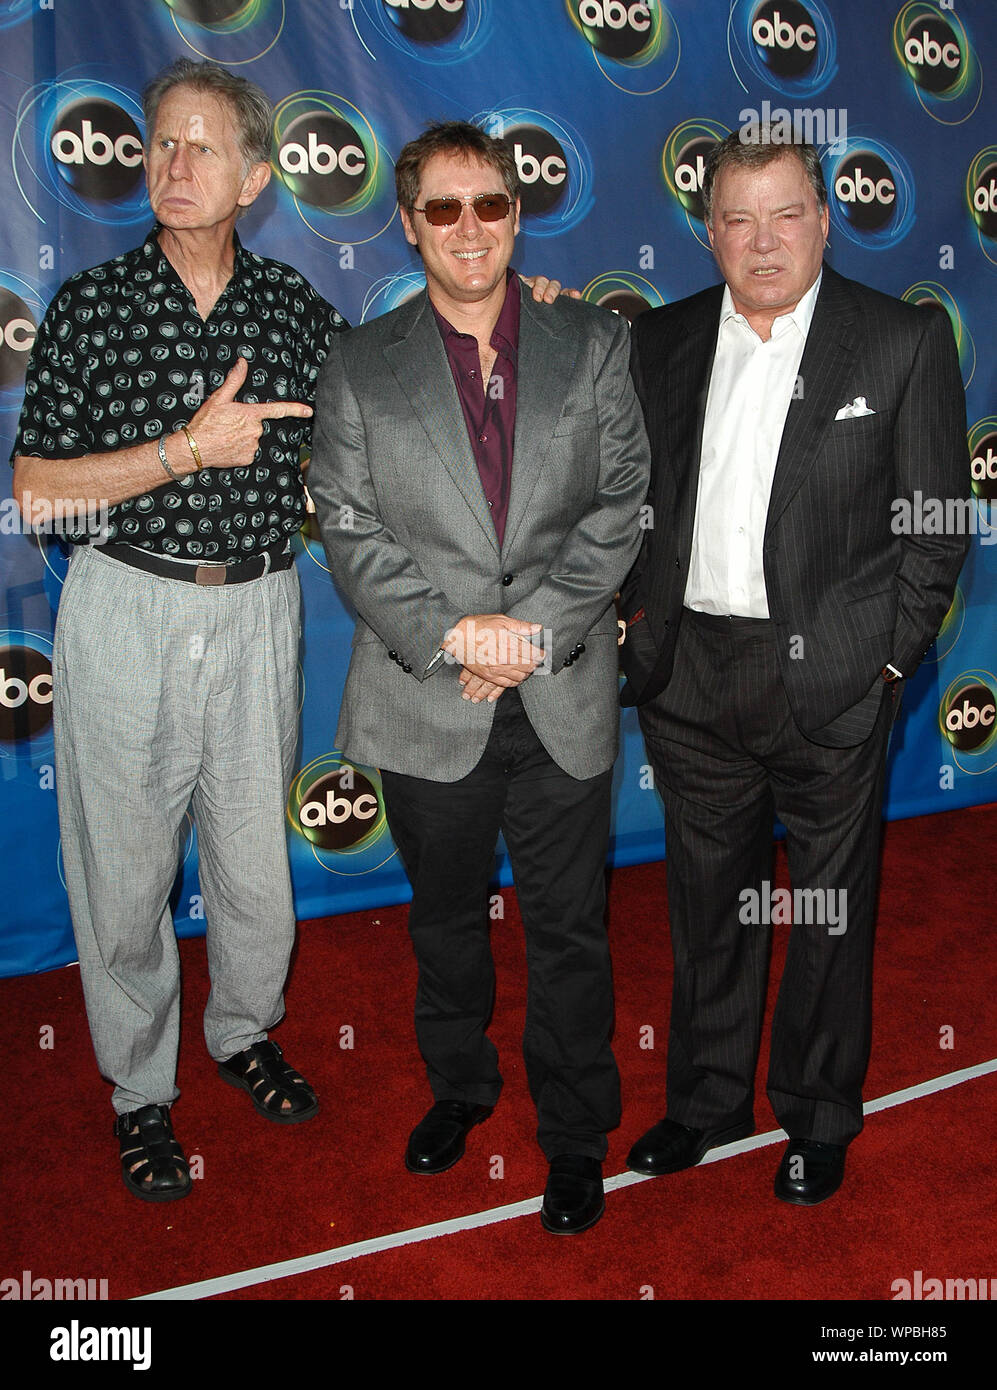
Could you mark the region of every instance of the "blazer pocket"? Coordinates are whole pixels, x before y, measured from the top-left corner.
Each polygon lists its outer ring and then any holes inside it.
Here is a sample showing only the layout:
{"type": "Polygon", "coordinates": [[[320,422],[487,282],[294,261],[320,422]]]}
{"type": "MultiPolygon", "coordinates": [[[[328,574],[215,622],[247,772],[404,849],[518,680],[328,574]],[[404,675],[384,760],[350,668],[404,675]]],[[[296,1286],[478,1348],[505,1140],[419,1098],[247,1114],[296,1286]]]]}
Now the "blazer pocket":
{"type": "Polygon", "coordinates": [[[559,436],[596,428],[598,424],[598,411],[595,407],[581,412],[561,415],[553,431],[555,436],[559,436]]]}
{"type": "Polygon", "coordinates": [[[866,415],[840,418],[832,420],[831,425],[832,434],[846,435],[852,433],[858,434],[875,432],[881,428],[888,428],[890,420],[889,415],[883,412],[873,412],[866,415]]]}
{"type": "Polygon", "coordinates": [[[352,637],[351,646],[354,650],[361,645],[378,643],[383,646],[383,641],[364,620],[358,617],[352,637]]]}
{"type": "Polygon", "coordinates": [[[892,589],[852,600],[847,606],[847,616],[858,638],[871,638],[893,633],[896,625],[896,595],[892,589]]]}

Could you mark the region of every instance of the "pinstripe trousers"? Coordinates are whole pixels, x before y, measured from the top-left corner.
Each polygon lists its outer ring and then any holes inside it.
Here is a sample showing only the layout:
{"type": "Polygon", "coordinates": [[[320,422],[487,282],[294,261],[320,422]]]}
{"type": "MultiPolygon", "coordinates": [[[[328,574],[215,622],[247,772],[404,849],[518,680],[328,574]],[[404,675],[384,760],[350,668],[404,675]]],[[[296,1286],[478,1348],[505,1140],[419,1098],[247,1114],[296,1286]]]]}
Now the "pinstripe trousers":
{"type": "Polygon", "coordinates": [[[824,747],[806,738],[795,724],[779,671],[775,626],[767,621],[718,618],[683,611],[672,678],[663,693],[639,708],[641,727],[665,809],[668,897],[675,970],[668,1049],[668,1116],[681,1124],[710,1130],[750,1120],[769,966],[772,922],[747,920],[745,889],[763,904],[773,875],[774,816],[786,826],[789,869],[794,890],[819,890],[845,909],[844,925],[793,919],[772,1029],[767,1093],[780,1123],[790,1136],[846,1145],[862,1128],[862,1086],[870,1047],[872,956],[885,765],[892,715],[892,687],[882,686],[873,734],[855,747],[824,747]]]}
{"type": "Polygon", "coordinates": [[[295,929],[284,820],[286,796],[296,757],[300,591],[295,567],[241,585],[204,587],[135,570],[93,548],[75,549],[57,616],[53,658],[55,759],[62,853],[90,1029],[101,1074],[114,1082],[112,1104],[117,1112],[175,1100],[180,990],[179,959],[170,906],[186,810],[192,805],[197,835],[211,987],[203,1023],[208,1052],[219,1061],[262,1039],[283,1014],[283,990],[295,929]]]}

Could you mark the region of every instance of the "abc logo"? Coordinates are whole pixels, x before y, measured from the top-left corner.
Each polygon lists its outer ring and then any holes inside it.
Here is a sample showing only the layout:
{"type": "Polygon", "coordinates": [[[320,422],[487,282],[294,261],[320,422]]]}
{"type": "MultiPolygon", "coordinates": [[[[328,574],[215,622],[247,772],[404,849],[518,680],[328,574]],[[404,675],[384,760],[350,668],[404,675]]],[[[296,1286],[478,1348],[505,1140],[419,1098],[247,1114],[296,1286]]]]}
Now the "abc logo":
{"type": "Polygon", "coordinates": [[[800,77],[812,67],[817,55],[817,32],[809,11],[797,0],[767,0],[756,8],[751,25],[751,37],[760,50],[764,62],[776,76],[786,78],[800,77]]]}
{"type": "Polygon", "coordinates": [[[648,301],[634,291],[624,290],[615,290],[596,300],[598,306],[606,308],[625,317],[631,322],[650,307],[648,301]]]}
{"type": "Polygon", "coordinates": [[[992,432],[978,443],[971,460],[971,485],[973,494],[976,498],[990,502],[997,500],[997,432],[992,432]]]}
{"type": "Polygon", "coordinates": [[[520,181],[521,212],[528,215],[544,214],[554,208],[563,198],[567,185],[567,163],[564,150],[557,140],[546,130],[536,125],[515,125],[504,132],[506,142],[513,150],[520,181]]]}
{"type": "Polygon", "coordinates": [[[328,209],[344,205],[360,192],[367,176],[368,162],[364,147],[352,125],[340,116],[327,111],[314,110],[297,116],[283,132],[277,158],[284,184],[296,197],[313,207],[328,209]]]}
{"type": "Polygon", "coordinates": [[[862,150],[848,156],[839,166],[834,183],[834,193],[852,225],[861,230],[874,231],[884,227],[895,214],[896,186],[892,172],[881,157],[867,150],[862,150]]]}
{"type": "Polygon", "coordinates": [[[377,794],[369,780],[354,768],[343,767],[322,776],[310,787],[298,813],[299,825],[303,836],[322,849],[341,851],[356,845],[368,835],[376,823],[380,808],[377,794]]]}
{"type": "Polygon", "coordinates": [[[50,148],[63,177],[78,194],[91,200],[108,201],[125,197],[135,190],[142,178],[142,140],[134,120],[120,107],[105,99],[86,98],[71,103],[58,112],[50,142],[50,148]]]}
{"type": "Polygon", "coordinates": [[[46,728],[52,722],[52,677],[50,660],[35,648],[8,646],[0,649],[0,741],[8,743],[30,738],[46,728]]]}
{"type": "Polygon", "coordinates": [[[589,43],[598,51],[613,59],[624,60],[636,57],[646,48],[652,36],[652,14],[648,3],[619,0],[571,0],[572,7],[589,43]]]}
{"type": "Polygon", "coordinates": [[[0,286],[0,389],[11,387],[23,381],[31,348],[36,337],[37,327],[31,314],[23,300],[12,292],[0,286]]]}
{"type": "Polygon", "coordinates": [[[991,163],[980,175],[973,190],[972,203],[974,219],[981,231],[990,238],[997,238],[997,164],[991,163]]]}
{"type": "Polygon", "coordinates": [[[941,92],[948,90],[957,82],[962,66],[962,53],[951,27],[941,16],[924,16],[913,23],[905,35],[903,53],[908,72],[917,85],[928,91],[941,92]]]}
{"type": "Polygon", "coordinates": [[[180,17],[205,27],[224,23],[233,18],[243,9],[247,7],[247,0],[167,0],[170,9],[177,13],[180,17]]]}
{"type": "Polygon", "coordinates": [[[465,10],[465,0],[382,0],[392,20],[403,35],[415,42],[430,43],[442,41],[451,37],[463,22],[465,10]]]}
{"type": "Polygon", "coordinates": [[[973,683],[961,689],[948,703],[944,718],[944,728],[949,742],[957,749],[967,751],[977,748],[987,740],[993,731],[997,712],[994,693],[983,683],[973,683]]]}
{"type": "Polygon", "coordinates": [[[673,177],[680,203],[690,215],[700,220],[705,219],[701,192],[706,160],[716,141],[705,136],[698,136],[683,146],[677,155],[673,177]]]}

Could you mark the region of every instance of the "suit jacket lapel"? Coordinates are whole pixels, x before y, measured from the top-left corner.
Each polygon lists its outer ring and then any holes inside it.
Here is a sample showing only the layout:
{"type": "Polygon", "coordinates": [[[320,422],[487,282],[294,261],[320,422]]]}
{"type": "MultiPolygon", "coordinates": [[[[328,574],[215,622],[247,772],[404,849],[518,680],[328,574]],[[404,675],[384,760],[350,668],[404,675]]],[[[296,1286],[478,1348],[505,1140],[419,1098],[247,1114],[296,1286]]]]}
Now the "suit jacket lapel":
{"type": "Polygon", "coordinates": [[[803,392],[791,401],[783,431],[770,499],[766,530],[768,534],[806,477],[816,458],[824,434],[832,425],[836,411],[844,403],[847,383],[860,342],[859,312],[843,279],[826,265],[799,372],[803,392]]]}
{"type": "Polygon", "coordinates": [[[399,312],[393,341],[384,348],[385,359],[425,430],[429,440],[462,495],[491,546],[498,552],[499,546],[446,353],[427,295],[423,293],[402,307],[410,312],[399,312]]]}
{"type": "Polygon", "coordinates": [[[677,531],[686,550],[691,544],[697,495],[706,407],[719,325],[723,288],[717,288],[715,299],[707,301],[698,317],[667,361],[662,388],[665,394],[664,409],[667,422],[668,459],[676,478],[677,531]]]}
{"type": "Polygon", "coordinates": [[[511,549],[537,483],[553,432],[560,417],[576,359],[578,338],[572,329],[556,332],[541,306],[535,306],[528,291],[520,283],[521,307],[518,353],[515,437],[509,503],[503,545],[504,554],[511,549]]]}

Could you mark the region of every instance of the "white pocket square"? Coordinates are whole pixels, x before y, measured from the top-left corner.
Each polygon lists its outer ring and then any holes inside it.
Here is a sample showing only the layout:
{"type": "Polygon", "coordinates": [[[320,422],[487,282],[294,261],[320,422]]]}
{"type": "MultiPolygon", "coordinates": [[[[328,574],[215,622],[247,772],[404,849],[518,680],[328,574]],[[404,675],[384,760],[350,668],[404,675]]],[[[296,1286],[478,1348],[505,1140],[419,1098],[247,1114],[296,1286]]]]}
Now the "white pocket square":
{"type": "Polygon", "coordinates": [[[852,402],[841,407],[836,413],[835,420],[849,419],[864,416],[875,414],[873,410],[868,407],[865,397],[859,396],[852,402]]]}

